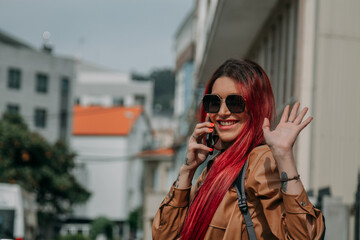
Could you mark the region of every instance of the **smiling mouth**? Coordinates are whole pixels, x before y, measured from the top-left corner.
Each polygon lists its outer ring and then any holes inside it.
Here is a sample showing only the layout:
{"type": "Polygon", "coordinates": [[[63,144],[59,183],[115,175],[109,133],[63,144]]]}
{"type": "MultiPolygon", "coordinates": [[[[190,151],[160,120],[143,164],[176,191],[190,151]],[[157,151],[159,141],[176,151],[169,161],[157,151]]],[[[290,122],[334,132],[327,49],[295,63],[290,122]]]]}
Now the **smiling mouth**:
{"type": "Polygon", "coordinates": [[[233,120],[229,120],[225,121],[220,120],[218,121],[217,121],[219,125],[219,126],[223,126],[226,127],[231,126],[238,122],[238,121],[233,120]]]}

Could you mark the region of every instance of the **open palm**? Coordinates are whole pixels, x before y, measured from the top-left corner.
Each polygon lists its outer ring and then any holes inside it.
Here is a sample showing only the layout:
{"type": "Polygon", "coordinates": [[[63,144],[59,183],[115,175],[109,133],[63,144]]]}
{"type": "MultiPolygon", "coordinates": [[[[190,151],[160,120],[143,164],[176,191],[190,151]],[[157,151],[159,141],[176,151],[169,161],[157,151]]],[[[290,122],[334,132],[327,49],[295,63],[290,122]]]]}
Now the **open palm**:
{"type": "Polygon", "coordinates": [[[290,107],[291,106],[287,105],[284,110],[281,118],[279,123],[273,131],[270,130],[270,123],[269,119],[265,118],[263,125],[263,129],[264,137],[266,142],[270,148],[282,151],[287,151],[291,150],[297,137],[302,130],[311,122],[313,118],[309,117],[303,121],[304,117],[309,109],[304,107],[298,115],[298,110],[301,103],[298,102],[294,104],[289,116],[290,107]]]}

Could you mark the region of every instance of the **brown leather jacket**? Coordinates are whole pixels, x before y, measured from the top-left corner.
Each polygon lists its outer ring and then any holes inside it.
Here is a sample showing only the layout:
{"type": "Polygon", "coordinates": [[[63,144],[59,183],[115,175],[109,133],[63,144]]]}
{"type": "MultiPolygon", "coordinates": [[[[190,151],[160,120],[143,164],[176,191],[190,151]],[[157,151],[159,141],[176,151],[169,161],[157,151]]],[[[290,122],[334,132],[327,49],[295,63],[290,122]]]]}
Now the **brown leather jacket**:
{"type": "MultiPolygon", "coordinates": [[[[249,155],[245,181],[245,189],[247,196],[247,202],[254,226],[257,239],[264,239],[268,240],[277,239],[320,239],[324,229],[324,224],[321,211],[315,208],[309,200],[305,191],[298,195],[289,195],[280,190],[281,183],[276,163],[268,146],[264,145],[256,148],[249,155]]],[[[157,240],[162,239],[178,239],[188,208],[190,202],[195,193],[201,185],[207,173],[206,168],[191,191],[190,187],[186,189],[178,189],[173,186],[161,204],[153,222],[153,239],[157,240]]],[[[248,236],[243,217],[239,209],[237,200],[238,198],[234,187],[231,187],[225,195],[213,217],[205,236],[205,240],[215,239],[232,240],[239,239],[246,240],[248,236]]]]}

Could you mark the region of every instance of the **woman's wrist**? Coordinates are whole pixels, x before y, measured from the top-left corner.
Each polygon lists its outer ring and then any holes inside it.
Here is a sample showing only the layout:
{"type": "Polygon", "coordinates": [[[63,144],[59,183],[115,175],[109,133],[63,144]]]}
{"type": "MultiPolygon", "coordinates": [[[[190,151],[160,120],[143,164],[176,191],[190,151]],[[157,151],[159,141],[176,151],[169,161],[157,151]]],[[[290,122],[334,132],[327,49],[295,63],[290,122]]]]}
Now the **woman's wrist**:
{"type": "Polygon", "coordinates": [[[180,189],[187,188],[190,186],[191,186],[192,181],[195,171],[192,171],[187,168],[188,167],[183,165],[180,169],[179,174],[177,180],[176,180],[174,185],[175,187],[180,189]]]}
{"type": "Polygon", "coordinates": [[[286,147],[270,146],[270,148],[272,152],[273,156],[279,159],[286,159],[293,158],[293,151],[292,147],[286,147]]]}
{"type": "Polygon", "coordinates": [[[300,193],[302,189],[302,185],[296,165],[293,152],[292,149],[271,148],[272,153],[274,157],[279,171],[281,184],[281,187],[285,193],[292,194],[296,195],[300,193]]]}

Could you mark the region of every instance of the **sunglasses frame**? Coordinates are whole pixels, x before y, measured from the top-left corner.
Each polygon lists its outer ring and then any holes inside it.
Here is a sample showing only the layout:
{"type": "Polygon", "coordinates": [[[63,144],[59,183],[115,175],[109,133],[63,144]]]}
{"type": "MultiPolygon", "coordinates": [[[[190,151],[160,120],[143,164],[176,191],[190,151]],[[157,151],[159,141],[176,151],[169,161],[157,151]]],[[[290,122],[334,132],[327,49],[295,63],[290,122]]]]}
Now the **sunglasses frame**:
{"type": "MultiPolygon", "coordinates": [[[[203,107],[206,112],[209,113],[218,113],[221,107],[222,102],[223,98],[216,94],[205,94],[202,100],[203,107]],[[210,110],[209,108],[205,107],[204,100],[207,96],[215,96],[219,98],[220,104],[216,112],[212,111],[212,112],[206,110],[210,110]]],[[[231,113],[243,113],[245,110],[245,102],[242,96],[238,94],[229,94],[225,99],[225,103],[228,109],[231,113]],[[228,102],[228,97],[231,96],[239,96],[242,101],[240,106],[242,110],[240,111],[232,111],[231,107],[229,107],[228,102]]]]}

